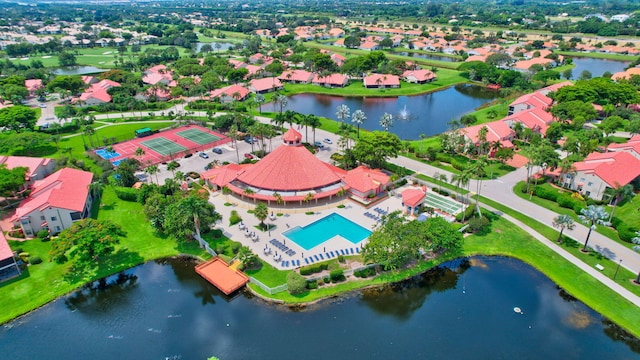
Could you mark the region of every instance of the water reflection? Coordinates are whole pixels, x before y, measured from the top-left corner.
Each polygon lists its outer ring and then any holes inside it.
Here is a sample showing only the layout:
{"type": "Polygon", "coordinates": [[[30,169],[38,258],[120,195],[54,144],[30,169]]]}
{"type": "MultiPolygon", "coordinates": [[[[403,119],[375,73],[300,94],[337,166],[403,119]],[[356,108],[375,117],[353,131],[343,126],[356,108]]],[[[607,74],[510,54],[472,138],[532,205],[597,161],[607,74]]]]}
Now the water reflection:
{"type": "MultiPolygon", "coordinates": [[[[305,114],[311,114],[336,120],[336,108],[343,103],[350,108],[352,112],[359,109],[364,111],[367,119],[360,127],[366,130],[383,130],[379,123],[379,121],[385,112],[396,116],[405,110],[414,115],[405,121],[396,121],[390,131],[398,135],[401,139],[412,140],[420,139],[420,133],[429,136],[439,134],[447,130],[449,122],[453,119],[458,119],[463,115],[473,111],[484,104],[498,98],[498,93],[473,85],[461,84],[440,91],[413,96],[387,97],[343,97],[327,95],[307,94],[300,94],[289,97],[286,109],[305,114]]],[[[276,111],[274,104],[268,104],[262,107],[266,111],[276,111]]]]}
{"type": "Polygon", "coordinates": [[[396,52],[393,54],[404,56],[408,56],[410,57],[426,59],[442,61],[447,62],[455,62],[460,61],[456,58],[431,54],[426,54],[414,52],[396,52]]]}
{"type": "Polygon", "coordinates": [[[377,314],[391,316],[399,320],[406,320],[412,317],[414,312],[423,307],[424,303],[431,294],[435,292],[442,292],[456,288],[459,278],[471,266],[467,258],[453,262],[448,262],[427,272],[402,282],[378,288],[368,289],[363,291],[360,300],[377,314]]]}
{"type": "Polygon", "coordinates": [[[95,282],[85,285],[79,290],[64,299],[65,306],[72,311],[77,311],[88,313],[100,313],[108,309],[120,306],[124,307],[128,305],[132,295],[131,293],[138,285],[138,275],[122,272],[117,275],[101,279],[95,282]]]}

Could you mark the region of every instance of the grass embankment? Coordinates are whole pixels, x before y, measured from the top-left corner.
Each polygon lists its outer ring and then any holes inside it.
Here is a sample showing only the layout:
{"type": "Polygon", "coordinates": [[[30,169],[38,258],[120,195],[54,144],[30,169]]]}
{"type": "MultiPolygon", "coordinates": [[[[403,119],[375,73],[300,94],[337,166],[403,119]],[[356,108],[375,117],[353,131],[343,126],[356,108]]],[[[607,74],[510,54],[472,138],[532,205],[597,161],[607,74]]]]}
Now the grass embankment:
{"type": "Polygon", "coordinates": [[[637,56],[633,56],[620,54],[609,53],[589,52],[565,51],[555,50],[554,53],[565,56],[578,57],[591,58],[606,59],[620,61],[632,61],[636,60],[637,56]]]}
{"type": "Polygon", "coordinates": [[[101,261],[98,267],[82,274],[69,273],[70,263],[60,265],[49,261],[49,250],[52,242],[43,242],[37,239],[22,242],[10,241],[12,249],[19,247],[32,256],[38,256],[43,259],[43,263],[31,266],[18,278],[0,284],[0,306],[3,310],[0,314],[0,323],[3,323],[29,311],[37,308],[89,282],[155,259],[182,254],[189,254],[203,258],[209,258],[208,254],[199,249],[196,242],[180,242],[159,235],[153,230],[144,216],[141,204],[134,202],[127,202],[117,199],[112,188],[108,187],[104,190],[101,206],[93,207],[99,211],[93,217],[110,220],[124,228],[127,233],[112,255],[101,261]]]}
{"type": "MultiPolygon", "coordinates": [[[[548,209],[556,213],[571,216],[575,222],[580,223],[578,215],[571,209],[560,207],[556,202],[527,194],[521,191],[526,188],[526,183],[522,181],[515,185],[513,190],[515,194],[521,198],[548,209]]],[[[640,214],[637,210],[640,206],[640,197],[636,197],[615,208],[615,216],[620,218],[628,224],[640,224],[640,214]]],[[[604,225],[596,225],[596,232],[597,232],[611,239],[628,248],[632,248],[634,245],[628,242],[621,240],[616,230],[604,225]]],[[[561,192],[562,190],[555,188],[549,184],[535,185],[538,187],[545,187],[550,191],[556,191],[561,192]]],[[[610,214],[614,207],[608,207],[607,210],[610,214]]],[[[586,208],[586,201],[584,204],[586,208]]]]}
{"type": "MultiPolygon", "coordinates": [[[[640,286],[635,285],[628,280],[635,279],[636,275],[630,271],[621,267],[618,270],[618,263],[608,259],[593,250],[586,254],[580,251],[582,244],[580,240],[576,241],[568,237],[572,232],[565,230],[561,244],[562,248],[586,264],[593,267],[597,264],[603,265],[604,269],[600,272],[634,294],[640,296],[640,286]]],[[[504,205],[495,202],[487,198],[481,197],[481,202],[496,209],[508,215],[534,229],[539,233],[550,241],[557,243],[559,232],[549,225],[528,217],[504,205]]]]}

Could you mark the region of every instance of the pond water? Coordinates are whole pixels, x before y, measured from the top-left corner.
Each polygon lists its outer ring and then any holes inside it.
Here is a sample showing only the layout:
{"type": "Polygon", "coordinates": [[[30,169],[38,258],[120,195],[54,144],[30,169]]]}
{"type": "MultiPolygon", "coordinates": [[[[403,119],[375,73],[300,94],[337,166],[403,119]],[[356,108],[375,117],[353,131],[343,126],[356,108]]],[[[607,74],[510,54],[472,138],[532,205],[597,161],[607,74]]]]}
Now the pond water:
{"type": "MultiPolygon", "coordinates": [[[[393,126],[388,130],[406,140],[415,140],[420,138],[420,133],[429,136],[436,135],[448,130],[448,123],[454,119],[459,119],[462,115],[472,112],[484,104],[498,98],[497,92],[487,90],[479,86],[462,84],[435,92],[413,96],[387,97],[346,97],[312,94],[300,94],[289,97],[286,109],[305,114],[311,114],[336,120],[336,109],[340,104],[345,104],[351,109],[351,114],[358,109],[363,110],[367,118],[361,128],[369,130],[383,130],[379,123],[382,116],[385,112],[393,115],[394,119],[393,126]]],[[[273,104],[268,104],[262,107],[266,111],[276,111],[273,104]]]]}
{"type": "Polygon", "coordinates": [[[572,70],[572,79],[578,79],[581,73],[585,70],[589,71],[592,75],[592,77],[601,77],[606,72],[614,73],[623,71],[629,66],[631,62],[595,58],[579,57],[573,57],[573,62],[576,66],[572,70]]]}
{"type": "Polygon", "coordinates": [[[459,61],[459,59],[451,57],[443,56],[439,55],[429,54],[413,52],[408,52],[404,51],[406,52],[394,52],[393,54],[418,58],[448,62],[455,62],[459,61]]]}
{"type": "Polygon", "coordinates": [[[92,66],[75,66],[73,67],[62,67],[55,70],[54,73],[56,75],[82,75],[99,73],[106,72],[107,70],[99,68],[92,66]]]}
{"type": "Polygon", "coordinates": [[[623,359],[638,358],[639,343],[610,322],[558,289],[551,281],[529,266],[513,259],[476,257],[469,260],[460,260],[397,285],[367,290],[307,308],[295,310],[268,304],[245,293],[229,299],[194,273],[192,260],[170,259],[145,264],[98,282],[3,326],[0,330],[0,353],[14,359],[203,359],[213,355],[223,359],[436,359],[493,358],[516,359],[623,359]],[[521,308],[522,313],[513,312],[516,306],[521,308]]]}
{"type": "Polygon", "coordinates": [[[203,42],[199,42],[197,43],[196,44],[196,52],[200,52],[201,48],[205,45],[211,45],[213,52],[214,53],[218,51],[225,51],[227,50],[235,44],[231,43],[223,42],[218,43],[214,42],[208,43],[203,42]],[[220,44],[220,48],[216,48],[216,44],[220,44]]]}

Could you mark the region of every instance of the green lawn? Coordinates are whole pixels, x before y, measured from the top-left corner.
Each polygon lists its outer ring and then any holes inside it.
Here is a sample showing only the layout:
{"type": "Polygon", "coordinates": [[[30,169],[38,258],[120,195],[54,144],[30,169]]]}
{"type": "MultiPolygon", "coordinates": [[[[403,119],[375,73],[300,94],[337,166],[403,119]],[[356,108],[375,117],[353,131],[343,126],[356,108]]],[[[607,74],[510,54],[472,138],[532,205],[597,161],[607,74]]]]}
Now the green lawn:
{"type": "MultiPolygon", "coordinates": [[[[555,202],[535,196],[530,196],[522,192],[521,189],[526,187],[526,183],[521,180],[514,188],[514,193],[518,196],[533,203],[546,208],[557,213],[571,216],[578,224],[580,221],[577,214],[571,209],[561,207],[555,202]]],[[[627,204],[629,206],[622,206],[618,209],[616,209],[616,216],[620,217],[624,215],[626,220],[636,224],[640,223],[640,216],[637,210],[633,211],[631,207],[635,204],[640,205],[640,200],[634,199],[636,201],[632,201],[627,204]]],[[[628,248],[632,248],[633,244],[621,240],[615,230],[609,227],[601,225],[597,225],[596,232],[597,232],[611,239],[628,248]]],[[[550,190],[557,189],[548,184],[542,184],[536,186],[543,186],[550,190]]],[[[606,210],[610,213],[613,208],[605,206],[606,210]]]]}
{"type": "Polygon", "coordinates": [[[69,273],[70,263],[61,265],[49,261],[49,250],[52,242],[42,242],[37,239],[21,242],[10,241],[10,245],[13,249],[20,247],[32,256],[41,256],[43,263],[31,266],[18,278],[0,284],[0,306],[3,310],[0,314],[0,324],[5,322],[29,311],[39,307],[81,286],[88,281],[96,280],[154,259],[181,254],[188,254],[204,258],[211,256],[199,249],[196,242],[179,242],[159,235],[153,230],[144,216],[141,204],[134,202],[125,202],[117,199],[112,188],[108,187],[104,190],[102,204],[94,217],[110,220],[122,226],[127,234],[116,248],[115,253],[102,261],[97,268],[85,273],[69,273]]]}

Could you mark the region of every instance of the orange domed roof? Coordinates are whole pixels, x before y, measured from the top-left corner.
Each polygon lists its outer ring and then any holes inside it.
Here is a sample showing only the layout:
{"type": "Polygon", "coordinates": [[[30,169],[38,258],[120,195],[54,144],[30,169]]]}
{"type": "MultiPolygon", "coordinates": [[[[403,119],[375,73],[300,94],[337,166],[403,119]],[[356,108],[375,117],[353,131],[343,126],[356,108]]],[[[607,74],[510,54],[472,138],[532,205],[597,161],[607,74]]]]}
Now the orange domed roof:
{"type": "Polygon", "coordinates": [[[289,130],[283,134],[282,138],[284,142],[288,144],[295,143],[300,143],[302,139],[302,135],[299,132],[292,128],[289,128],[289,130]]]}

